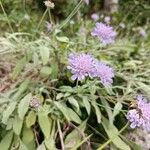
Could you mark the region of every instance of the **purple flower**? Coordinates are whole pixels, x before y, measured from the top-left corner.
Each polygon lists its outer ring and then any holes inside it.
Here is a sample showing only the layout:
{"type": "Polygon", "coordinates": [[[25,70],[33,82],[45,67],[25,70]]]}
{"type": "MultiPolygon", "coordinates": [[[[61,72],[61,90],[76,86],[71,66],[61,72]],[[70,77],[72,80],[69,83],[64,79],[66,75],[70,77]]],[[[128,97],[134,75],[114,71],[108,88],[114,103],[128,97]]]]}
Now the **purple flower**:
{"type": "Polygon", "coordinates": [[[91,17],[94,21],[98,21],[99,19],[99,15],[95,13],[94,12],[91,16],[91,17]]]}
{"type": "Polygon", "coordinates": [[[131,123],[130,127],[133,128],[139,127],[141,126],[144,130],[149,131],[150,131],[150,103],[147,103],[147,99],[145,99],[142,95],[138,95],[136,99],[137,104],[137,108],[130,110],[129,111],[127,115],[127,118],[131,123]]]}
{"type": "Polygon", "coordinates": [[[112,78],[114,77],[114,73],[113,69],[104,63],[99,61],[98,60],[95,64],[95,75],[94,73],[95,77],[99,77],[101,79],[101,83],[105,86],[110,86],[111,85],[113,81],[112,78]]]}
{"type": "Polygon", "coordinates": [[[110,22],[110,18],[111,20],[110,16],[106,16],[104,19],[104,22],[107,24],[111,23],[110,22]]]}
{"type": "Polygon", "coordinates": [[[93,77],[95,67],[94,69],[94,59],[91,55],[82,53],[76,54],[78,53],[71,53],[69,56],[68,62],[69,60],[69,66],[66,68],[70,69],[72,74],[73,74],[72,76],[72,80],[79,79],[77,80],[82,80],[87,76],[93,77]]]}
{"type": "Polygon", "coordinates": [[[114,42],[114,40],[117,34],[113,29],[114,28],[110,26],[102,23],[96,23],[96,26],[91,33],[92,36],[97,36],[104,46],[105,45],[110,44],[114,42]]]}

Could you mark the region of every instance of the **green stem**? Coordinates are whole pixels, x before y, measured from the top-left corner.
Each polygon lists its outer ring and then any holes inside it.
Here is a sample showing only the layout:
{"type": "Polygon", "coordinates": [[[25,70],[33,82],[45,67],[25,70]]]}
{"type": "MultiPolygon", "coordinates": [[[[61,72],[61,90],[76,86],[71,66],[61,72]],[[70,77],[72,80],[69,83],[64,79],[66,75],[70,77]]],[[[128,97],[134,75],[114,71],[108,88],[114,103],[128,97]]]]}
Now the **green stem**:
{"type": "Polygon", "coordinates": [[[48,8],[47,8],[44,13],[37,27],[37,31],[38,30],[43,21],[45,17],[47,12],[48,12],[48,8]]]}
{"type": "Polygon", "coordinates": [[[83,0],[80,0],[80,1],[74,9],[66,19],[63,23],[62,21],[62,23],[58,28],[60,29],[64,27],[69,21],[78,11],[81,6],[81,4],[83,0]]]}
{"type": "Polygon", "coordinates": [[[7,15],[3,6],[2,2],[0,0],[0,5],[5,16],[7,20],[7,22],[12,33],[14,33],[13,29],[7,15]]]}

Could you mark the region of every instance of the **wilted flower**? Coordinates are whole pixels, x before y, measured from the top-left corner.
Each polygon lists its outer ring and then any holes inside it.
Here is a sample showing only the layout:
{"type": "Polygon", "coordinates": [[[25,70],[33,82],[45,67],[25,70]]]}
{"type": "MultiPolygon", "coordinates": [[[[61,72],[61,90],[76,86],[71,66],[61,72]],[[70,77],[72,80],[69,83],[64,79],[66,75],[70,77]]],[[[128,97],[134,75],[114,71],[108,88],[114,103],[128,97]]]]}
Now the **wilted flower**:
{"type": "Polygon", "coordinates": [[[108,86],[112,84],[113,80],[111,79],[114,77],[114,73],[113,69],[104,63],[99,61],[98,60],[95,64],[95,77],[99,77],[100,78],[102,83],[104,86],[108,86]]]}
{"type": "Polygon", "coordinates": [[[142,28],[140,28],[139,33],[142,37],[146,38],[147,36],[147,35],[146,31],[142,28]]]}
{"type": "Polygon", "coordinates": [[[89,5],[89,1],[91,0],[84,0],[84,2],[88,5],[89,5]]]}
{"type": "Polygon", "coordinates": [[[40,100],[35,96],[31,98],[30,102],[30,106],[34,108],[38,108],[41,104],[40,100]]]}
{"type": "Polygon", "coordinates": [[[127,115],[127,118],[131,123],[130,127],[132,128],[141,127],[145,130],[148,131],[150,131],[150,103],[147,102],[147,98],[146,100],[142,95],[138,95],[136,99],[137,106],[131,110],[130,109],[127,115]]]}
{"type": "Polygon", "coordinates": [[[120,23],[119,26],[124,29],[125,28],[125,24],[124,23],[120,23]]]}
{"type": "Polygon", "coordinates": [[[96,26],[91,33],[92,36],[97,36],[104,46],[105,45],[110,44],[114,42],[114,40],[117,34],[113,29],[114,28],[110,26],[102,23],[96,23],[96,26]]]}
{"type": "Polygon", "coordinates": [[[45,1],[44,2],[45,6],[50,8],[54,8],[55,4],[54,6],[54,3],[49,0],[45,1]]]}
{"type": "Polygon", "coordinates": [[[52,23],[46,21],[46,28],[49,33],[52,29],[52,23]]]}
{"type": "Polygon", "coordinates": [[[99,15],[97,13],[93,13],[91,16],[91,17],[94,21],[98,21],[99,19],[99,15]]]}
{"type": "Polygon", "coordinates": [[[72,74],[73,74],[72,76],[72,80],[79,79],[77,80],[82,80],[87,76],[88,76],[92,77],[94,73],[95,68],[94,67],[94,59],[91,55],[82,53],[79,54],[75,53],[71,53],[69,56],[69,66],[66,68],[70,69],[72,74]]]}
{"type": "Polygon", "coordinates": [[[104,19],[104,22],[108,24],[110,23],[110,18],[111,20],[110,16],[106,16],[104,19]]]}

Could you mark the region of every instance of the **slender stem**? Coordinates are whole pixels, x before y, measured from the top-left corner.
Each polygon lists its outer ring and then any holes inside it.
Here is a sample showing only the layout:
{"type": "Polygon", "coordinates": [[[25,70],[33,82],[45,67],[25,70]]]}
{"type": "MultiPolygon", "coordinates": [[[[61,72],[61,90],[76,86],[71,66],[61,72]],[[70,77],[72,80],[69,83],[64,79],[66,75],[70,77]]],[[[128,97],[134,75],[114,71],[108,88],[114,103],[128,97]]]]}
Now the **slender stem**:
{"type": "Polygon", "coordinates": [[[5,16],[7,20],[7,22],[12,33],[14,33],[13,29],[7,15],[3,6],[2,2],[0,0],[0,5],[5,16]]]}
{"type": "Polygon", "coordinates": [[[63,134],[61,130],[60,123],[57,119],[58,133],[59,131],[59,133],[61,145],[62,150],[65,150],[65,148],[63,140],[63,134]]]}
{"type": "Polygon", "coordinates": [[[62,23],[58,28],[60,29],[66,25],[69,21],[76,13],[77,11],[78,13],[78,11],[81,6],[81,4],[83,0],[80,0],[80,1],[74,9],[66,19],[63,23],[62,21],[62,23]]]}
{"type": "Polygon", "coordinates": [[[45,18],[47,11],[48,13],[48,8],[47,8],[44,13],[37,27],[37,31],[38,30],[43,21],[44,17],[45,18]]]}
{"type": "Polygon", "coordinates": [[[50,21],[50,23],[53,23],[52,18],[51,12],[50,8],[48,8],[48,12],[50,21]]]}

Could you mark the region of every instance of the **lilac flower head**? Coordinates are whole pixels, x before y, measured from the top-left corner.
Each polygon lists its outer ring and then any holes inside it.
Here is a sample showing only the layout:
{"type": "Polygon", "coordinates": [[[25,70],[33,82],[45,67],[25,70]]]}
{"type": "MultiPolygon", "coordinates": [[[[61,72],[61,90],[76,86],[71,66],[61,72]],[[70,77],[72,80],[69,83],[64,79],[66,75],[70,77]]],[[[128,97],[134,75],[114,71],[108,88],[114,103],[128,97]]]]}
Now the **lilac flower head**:
{"type": "Polygon", "coordinates": [[[104,21],[106,24],[110,24],[110,18],[111,20],[110,16],[106,16],[104,19],[104,21]]]}
{"type": "Polygon", "coordinates": [[[98,21],[99,19],[99,15],[97,13],[93,13],[91,16],[91,17],[94,21],[98,21]]]}
{"type": "Polygon", "coordinates": [[[76,54],[78,53],[71,53],[69,56],[68,62],[69,60],[69,66],[66,68],[70,69],[72,74],[73,74],[72,76],[72,80],[79,79],[77,80],[82,80],[87,76],[93,77],[95,67],[94,69],[94,59],[91,55],[82,53],[76,54]]]}
{"type": "Polygon", "coordinates": [[[34,108],[38,108],[41,104],[40,100],[35,96],[31,98],[30,102],[30,106],[34,108]]]}
{"type": "Polygon", "coordinates": [[[102,62],[97,61],[95,64],[95,67],[96,71],[95,76],[100,78],[102,83],[104,86],[108,86],[112,84],[113,80],[111,79],[114,77],[114,73],[113,69],[104,63],[102,62]]]}
{"type": "Polygon", "coordinates": [[[91,33],[92,36],[97,36],[104,46],[105,45],[110,44],[114,42],[114,40],[117,34],[113,29],[114,28],[110,26],[102,23],[96,23],[96,26],[91,33]]]}
{"type": "Polygon", "coordinates": [[[147,102],[146,97],[145,99],[142,95],[138,95],[136,99],[137,104],[137,108],[130,110],[129,111],[127,115],[127,118],[131,123],[130,127],[133,128],[139,127],[141,126],[144,130],[149,131],[150,131],[150,103],[147,102]]]}

